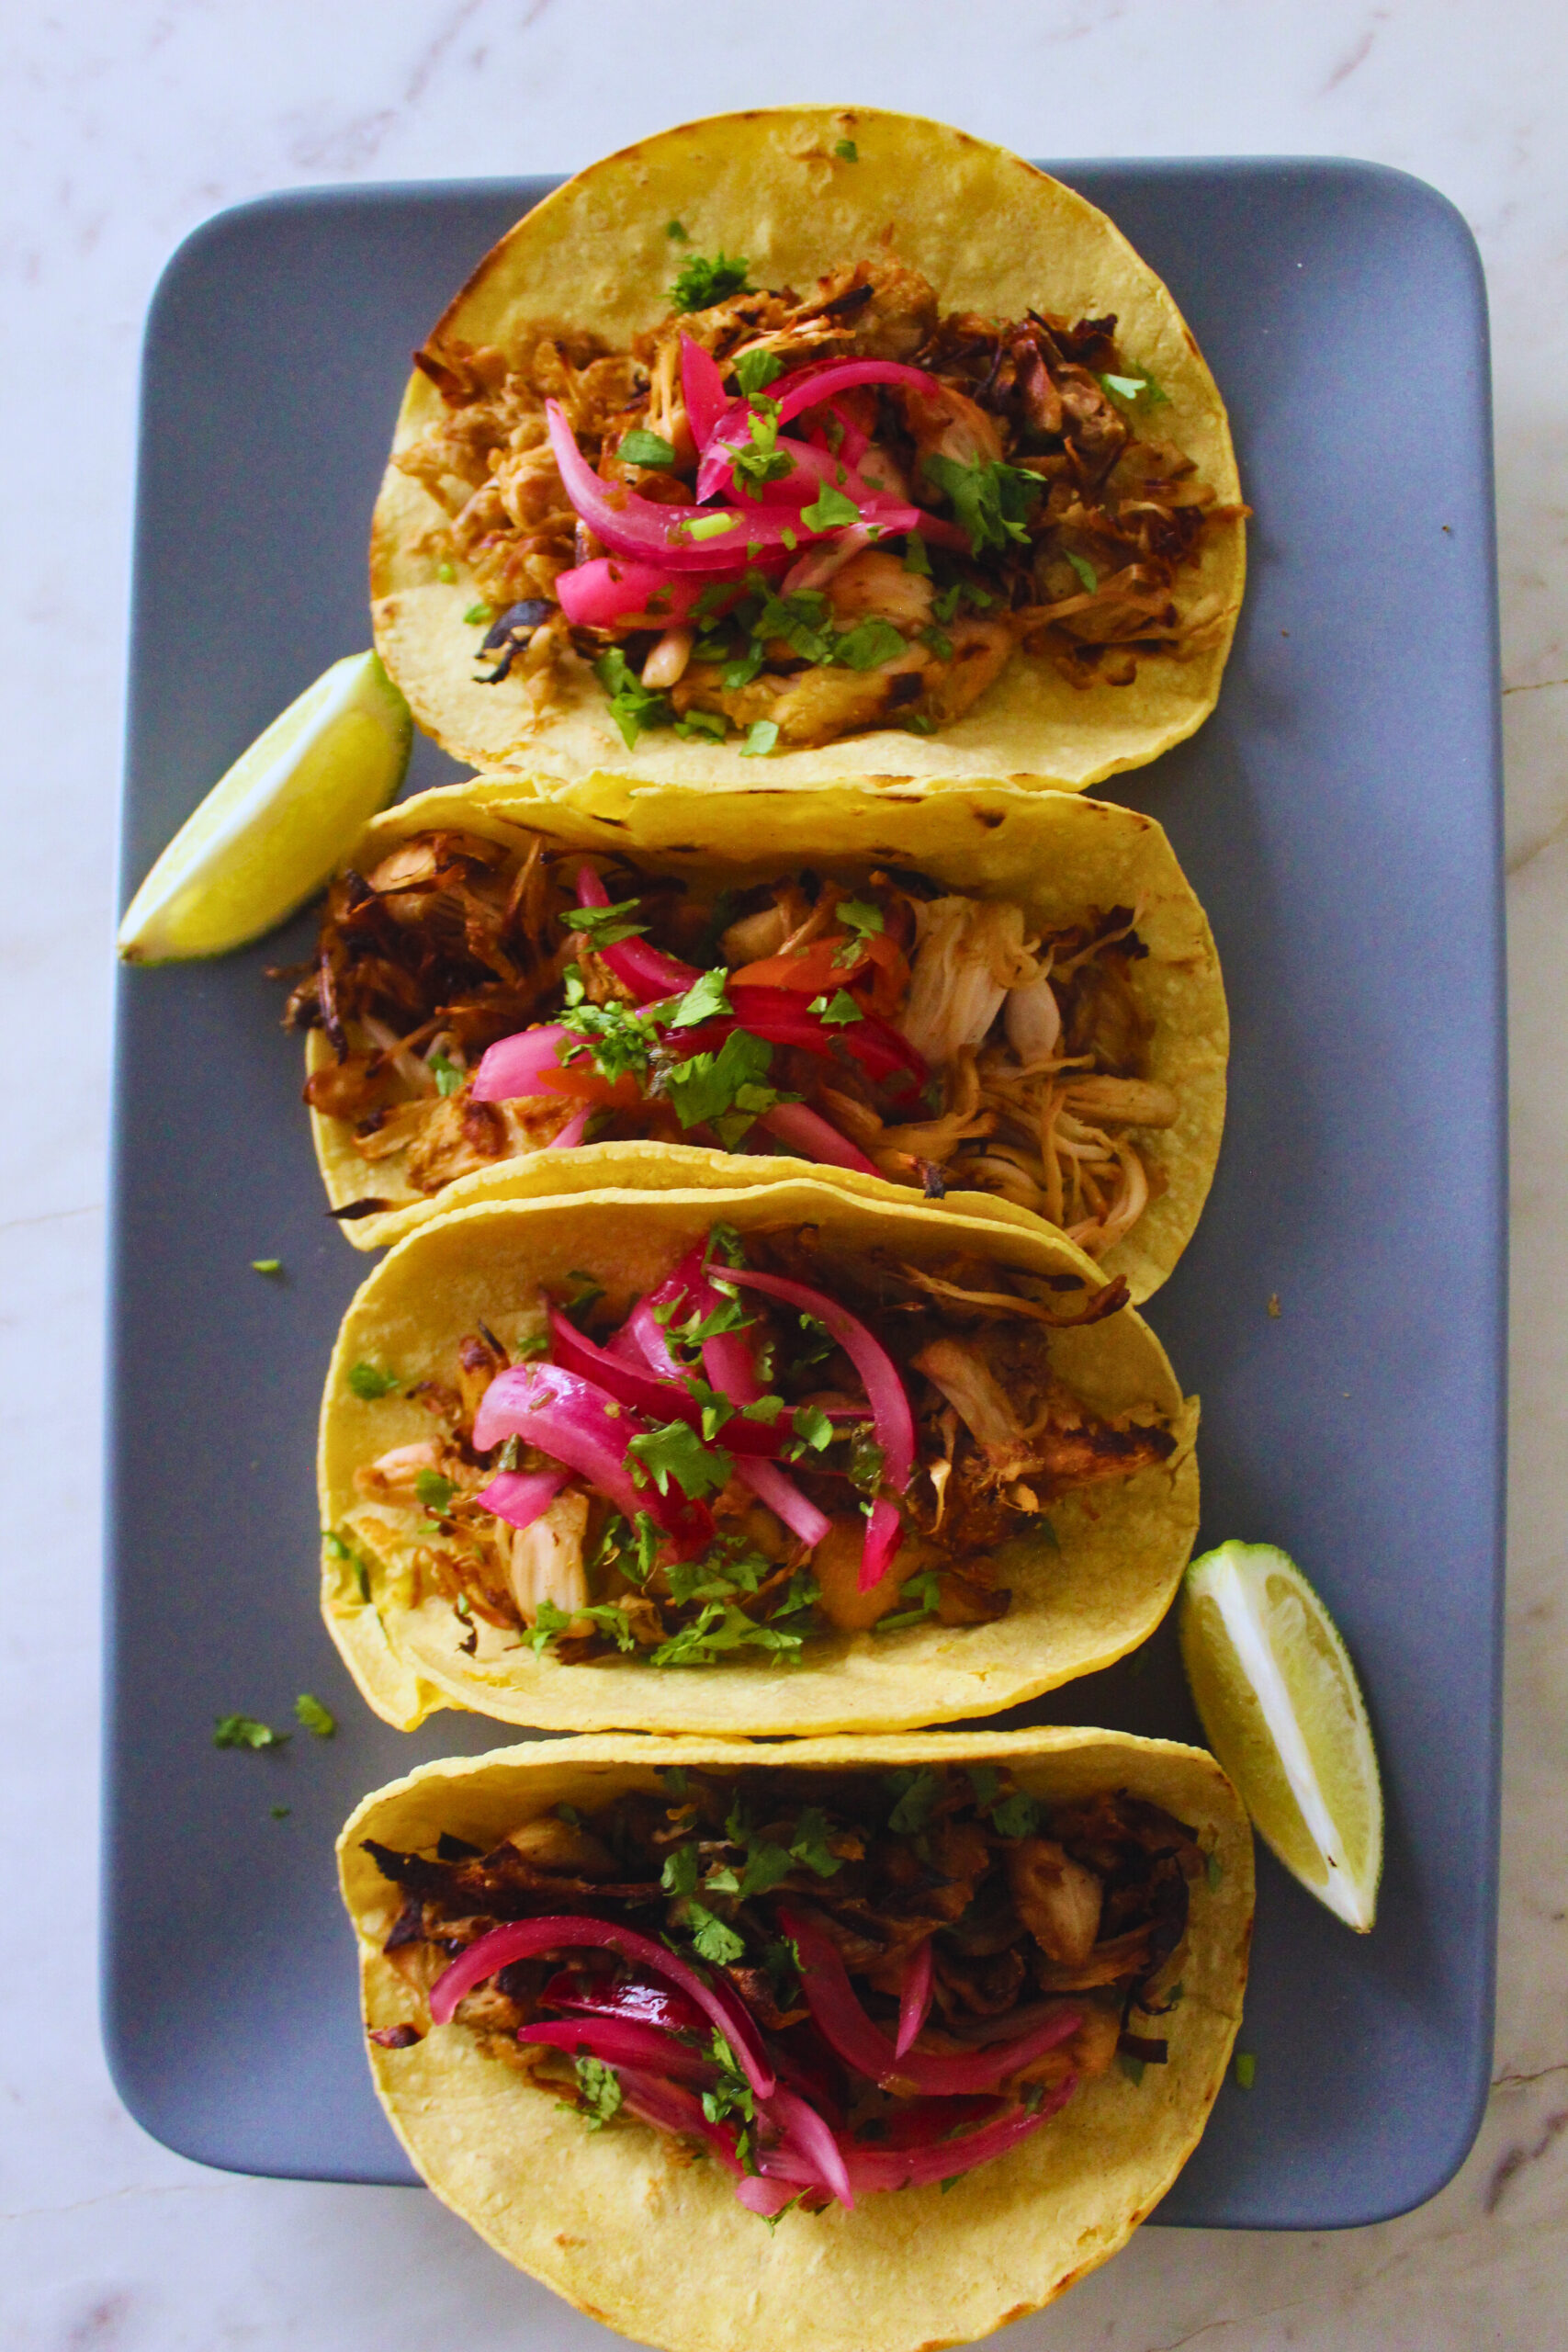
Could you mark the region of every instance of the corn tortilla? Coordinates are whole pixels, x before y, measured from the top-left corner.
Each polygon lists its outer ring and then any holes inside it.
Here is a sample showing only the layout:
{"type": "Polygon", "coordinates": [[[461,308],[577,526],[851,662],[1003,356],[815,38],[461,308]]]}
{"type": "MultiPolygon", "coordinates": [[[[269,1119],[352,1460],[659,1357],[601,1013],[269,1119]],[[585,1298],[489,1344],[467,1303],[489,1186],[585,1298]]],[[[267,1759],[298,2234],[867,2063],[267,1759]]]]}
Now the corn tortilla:
{"type": "MultiPolygon", "coordinates": [[[[1057,1803],[1115,1788],[1160,1805],[1192,1828],[1212,1857],[1208,1883],[1193,1888],[1182,2000],[1166,2021],[1170,2060],[1134,2081],[1117,2067],[1082,2086],[1060,2114],[1019,2147],[962,2178],[950,2195],[932,2186],[863,2198],[854,2213],[787,2211],[773,2231],[741,2209],[716,2165],[685,2163],[652,2130],[621,2126],[592,2133],[552,2095],[481,2051],[468,2030],[453,2022],[402,2051],[368,2046],[377,2091],[400,2143],[434,2192],[502,2256],[583,2311],[634,2339],[678,2352],[927,2352],[973,2340],[1046,2303],[1115,2253],[1162,2197],[1197,2143],[1223,2083],[1243,2007],[1254,1896],[1251,1834],[1235,1792],[1211,1755],[1196,1748],[1102,1730],[1055,1728],[803,1742],[784,1758],[793,1770],[868,1770],[914,1764],[1004,1764],[1030,1793],[1057,1803]]],[[[742,1770],[760,1752],[741,1742],[599,1737],[528,1745],[426,1765],[362,1802],[338,1841],[344,1896],[357,1933],[366,2024],[379,2030],[413,2020],[419,1999],[380,1950],[401,1900],[359,1846],[367,1836],[402,1850],[430,1846],[445,1829],[487,1848],[523,1821],[565,1802],[590,1811],[629,1789],[650,1787],[660,1764],[742,1770]]]]}

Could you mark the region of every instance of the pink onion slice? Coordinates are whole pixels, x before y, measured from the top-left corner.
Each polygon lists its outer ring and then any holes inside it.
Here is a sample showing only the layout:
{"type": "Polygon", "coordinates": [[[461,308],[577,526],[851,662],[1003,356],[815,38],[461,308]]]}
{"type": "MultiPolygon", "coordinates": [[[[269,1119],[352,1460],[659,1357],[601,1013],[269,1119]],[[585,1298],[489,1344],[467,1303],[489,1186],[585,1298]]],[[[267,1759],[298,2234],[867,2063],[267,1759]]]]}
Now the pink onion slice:
{"type": "Polygon", "coordinates": [[[684,1557],[698,1556],[714,1540],[714,1521],[706,1506],[672,1492],[662,1497],[654,1486],[638,1487],[626,1464],[629,1439],[649,1430],[646,1419],[593,1382],[566,1367],[546,1362],[513,1367],[499,1374],[486,1391],[475,1419],[474,1445],[482,1453],[509,1435],[519,1436],[579,1474],[616,1504],[629,1521],[646,1510],[684,1557]]]}
{"type": "Polygon", "coordinates": [[[763,2109],[763,2120],[779,2131],[782,2149],[797,2154],[813,2170],[816,2179],[848,2211],[853,2211],[854,2200],[844,2156],[828,2123],[806,2099],[782,2085],[763,2109]]]}
{"type": "MultiPolygon", "coordinates": [[[[717,583],[709,576],[679,573],[661,564],[621,557],[598,558],[561,571],[553,590],[570,623],[601,628],[623,628],[639,620],[649,627],[669,628],[685,620],[701,597],[710,598],[704,613],[723,609],[713,594],[717,583]]],[[[745,594],[743,571],[738,569],[732,584],[735,597],[745,594]]]]}
{"type": "MultiPolygon", "coordinates": [[[[674,570],[705,574],[733,569],[739,560],[756,560],[750,550],[791,549],[805,537],[824,535],[809,529],[795,508],[759,505],[745,508],[657,503],[623,491],[612,497],[607,486],[582,456],[559,404],[551,400],[546,403],[550,442],[569,501],[579,516],[611,552],[659,561],[674,570]],[[728,526],[720,532],[709,527],[722,518],[728,526]]],[[[865,516],[889,537],[916,529],[928,533],[931,521],[919,506],[878,497],[865,516]]]]}
{"type": "MultiPolygon", "coordinates": [[[[671,1373],[656,1374],[648,1369],[640,1354],[632,1360],[589,1340],[553,1305],[547,1312],[553,1359],[594,1383],[659,1424],[680,1419],[697,1430],[702,1426],[702,1408],[679,1365],[671,1373]]],[[[726,1423],[714,1442],[729,1452],[771,1455],[780,1451],[786,1429],[737,1419],[726,1423]]]]}
{"type": "Polygon", "coordinates": [[[802,1961],[802,1990],[818,2030],[843,2062],[882,2085],[909,2086],[929,2097],[992,2091],[1031,2060],[1071,2038],[1082,2023],[1082,2012],[1066,2005],[1056,2016],[1021,2037],[969,2053],[934,2055],[910,2051],[900,2056],[861,2004],[835,1944],[816,1914],[795,1905],[780,1905],[779,1917],[784,1933],[795,1940],[802,1961]]]}
{"type": "Polygon", "coordinates": [[[627,2068],[617,2070],[626,2109],[667,2133],[693,2136],[705,2142],[729,2173],[740,2183],[748,2178],[737,2154],[732,2131],[708,2121],[694,2092],[648,2072],[627,2068]]]}
{"type": "Polygon", "coordinates": [[[539,1998],[548,2006],[583,2014],[626,2018],[671,2032],[704,2031],[704,2014],[682,1994],[670,1985],[636,1977],[615,1982],[586,1982],[581,1971],[563,1970],[547,1982],[539,1998]]]}
{"type": "MultiPolygon", "coordinates": [[[[993,2122],[935,2143],[899,2149],[875,2148],[840,2137],[838,2143],[852,2188],[862,2195],[935,2183],[956,2177],[1007,2153],[1030,2136],[1064,2108],[1077,2087],[1077,2075],[1070,2075],[1034,2109],[1013,2105],[993,2122]]],[[[764,2176],[810,2188],[809,2165],[793,2151],[762,2149],[758,2159],[764,2176]]]]}
{"type": "Polygon", "coordinates": [[[546,1148],[552,1149],[572,1148],[581,1143],[596,1106],[591,1103],[584,1103],[550,1139],[546,1148]]]}
{"type": "Polygon", "coordinates": [[[548,1073],[559,1073],[562,1068],[558,1050],[570,1034],[559,1023],[548,1023],[519,1031],[492,1044],[483,1054],[471,1086],[471,1098],[477,1102],[497,1102],[553,1094],[558,1096],[558,1091],[545,1082],[548,1073]]]}
{"type": "MultiPolygon", "coordinates": [[[[914,1422],[908,1398],[895,1363],[866,1326],[824,1294],[793,1281],[743,1268],[725,1268],[718,1280],[761,1291],[817,1317],[849,1355],[866,1389],[875,1442],[883,1450],[886,1482],[901,1494],[908,1488],[913,1471],[916,1449],[914,1422]]],[[[877,1498],[869,1520],[860,1577],[861,1590],[871,1589],[888,1571],[898,1548],[899,1522],[896,1507],[885,1497],[877,1498]]]]}
{"type": "Polygon", "coordinates": [[[664,1945],[617,1922],[585,1915],[547,1915],[493,1928],[467,1947],[436,1979],[430,1995],[430,2013],[434,2025],[449,2022],[459,2001],[473,1986],[516,1961],[541,1953],[596,1947],[614,1950],[633,1965],[676,1986],[721,2030],[757,2097],[773,2096],[777,2077],[754,2021],[732,1988],[719,1980],[710,1984],[664,1945]]]}
{"type": "Polygon", "coordinates": [[[709,352],[687,334],[681,337],[681,362],[682,398],[698,452],[705,451],[718,422],[729,403],[724,389],[722,372],[709,352]]]}
{"type": "Polygon", "coordinates": [[[760,1117],[756,1125],[804,1157],[818,1163],[848,1169],[874,1176],[880,1172],[865,1154],[818,1113],[806,1103],[782,1103],[760,1117]]]}
{"type": "MultiPolygon", "coordinates": [[[[639,1002],[646,1003],[685,993],[703,975],[697,968],[650,945],[645,938],[629,938],[598,948],[597,953],[614,975],[636,991],[639,1002]]],[[[606,888],[593,868],[584,864],[577,875],[578,903],[584,908],[602,908],[611,904],[606,888]]]]}
{"type": "Polygon", "coordinates": [[[738,1477],[812,1551],[825,1539],[831,1528],[831,1521],[774,1462],[758,1457],[738,1458],[736,1467],[738,1477]]]}
{"type": "Polygon", "coordinates": [[[516,1529],[525,1530],[541,1517],[567,1482],[570,1473],[565,1469],[533,1472],[502,1471],[496,1474],[475,1498],[480,1505],[516,1529]]]}
{"type": "Polygon", "coordinates": [[[750,2211],[772,2220],[794,2201],[799,2191],[795,2184],[780,2180],[770,2180],[760,2176],[749,2176],[738,2182],[734,2192],[738,2201],[750,2211]]]}
{"type": "Polygon", "coordinates": [[[555,2047],[572,2054],[584,2053],[614,2067],[625,2065],[658,2071],[671,2078],[708,2087],[718,2076],[717,2064],[663,2031],[640,2021],[626,2018],[581,2017],[574,2019],[544,2021],[520,2028],[516,2038],[520,2044],[555,2047]]]}
{"type": "Polygon", "coordinates": [[[931,1939],[928,1936],[914,1951],[906,1968],[900,1996],[900,2011],[894,2054],[902,2059],[923,2029],[931,2007],[933,1982],[933,1951],[931,1939]]]}

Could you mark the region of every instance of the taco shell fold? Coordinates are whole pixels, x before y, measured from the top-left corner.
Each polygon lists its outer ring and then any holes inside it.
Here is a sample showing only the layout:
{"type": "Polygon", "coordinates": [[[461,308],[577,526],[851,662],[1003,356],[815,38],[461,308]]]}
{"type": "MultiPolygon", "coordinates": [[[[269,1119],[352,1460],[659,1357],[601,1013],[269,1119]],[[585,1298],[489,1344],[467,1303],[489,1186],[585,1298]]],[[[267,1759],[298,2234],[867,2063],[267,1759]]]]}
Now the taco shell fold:
{"type": "Polygon", "coordinates": [[[784,1758],[737,1742],[587,1737],[428,1764],[363,1801],[338,1841],[343,1893],[357,1934],[366,2024],[378,2030],[413,2021],[420,2000],[381,1950],[401,1899],[359,1847],[367,1836],[403,1851],[432,1845],[444,1830],[487,1847],[524,1821],[565,1803],[590,1811],[676,1763],[726,1772],[764,1761],[828,1771],[927,1764],[1002,1764],[1030,1793],[1057,1803],[1118,1790],[1159,1805],[1192,1829],[1210,1858],[1207,1882],[1193,1888],[1182,1999],[1165,2022],[1170,2059],[1133,2079],[1117,2066],[1081,2086],[1061,2113],[1019,2147],[960,2179],[950,2195],[932,2186],[863,2197],[853,2213],[786,2211],[773,2231],[739,2207],[717,2165],[683,2162],[666,2139],[641,2126],[587,2132],[580,2116],[514,2069],[485,2054],[465,2026],[436,2027],[409,2049],[369,2048],[377,2090],[399,2139],[432,2190],[502,2256],[583,2311],[634,2339],[678,2352],[925,2352],[974,2340],[1048,2302],[1117,2251],[1163,2196],[1199,2139],[1222,2085],[1242,2010],[1253,1909],[1253,1846],[1240,1800],[1212,1756],[1196,1748],[1102,1730],[1049,1729],[802,1742],[784,1758]]]}

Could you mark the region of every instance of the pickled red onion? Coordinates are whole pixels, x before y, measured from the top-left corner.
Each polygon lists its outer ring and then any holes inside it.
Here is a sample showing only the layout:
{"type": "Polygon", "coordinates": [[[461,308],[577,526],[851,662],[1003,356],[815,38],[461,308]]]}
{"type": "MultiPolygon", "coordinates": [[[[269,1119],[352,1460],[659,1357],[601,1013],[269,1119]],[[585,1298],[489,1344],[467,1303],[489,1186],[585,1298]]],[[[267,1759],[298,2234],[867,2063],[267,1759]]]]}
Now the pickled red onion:
{"type": "Polygon", "coordinates": [[[802,1156],[815,1162],[844,1168],[874,1176],[879,1173],[874,1162],[818,1113],[804,1102],[781,1104],[760,1117],[756,1125],[802,1156]]]}
{"type": "Polygon", "coordinates": [[[542,1515],[569,1479],[567,1469],[531,1472],[502,1471],[496,1474],[475,1498],[481,1506],[516,1529],[525,1530],[542,1515]]]}
{"type": "MultiPolygon", "coordinates": [[[[637,992],[637,1002],[648,1003],[684,993],[703,976],[697,968],[652,946],[645,938],[633,937],[595,948],[597,953],[615,976],[637,992]]],[[[579,869],[576,887],[579,905],[586,908],[603,908],[611,904],[606,888],[595,870],[586,864],[579,869]]]]}

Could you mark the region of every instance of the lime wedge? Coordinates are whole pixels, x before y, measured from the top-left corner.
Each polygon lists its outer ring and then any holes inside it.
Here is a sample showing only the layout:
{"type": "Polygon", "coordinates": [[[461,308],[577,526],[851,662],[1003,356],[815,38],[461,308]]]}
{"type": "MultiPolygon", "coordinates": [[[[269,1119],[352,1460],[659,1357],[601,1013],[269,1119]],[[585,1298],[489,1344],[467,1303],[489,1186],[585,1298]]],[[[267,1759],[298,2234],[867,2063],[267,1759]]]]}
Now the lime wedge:
{"type": "Polygon", "coordinates": [[[1192,1695],[1213,1752],[1232,1778],[1258,1832],[1294,1876],[1351,1928],[1365,1933],[1373,1924],[1382,1855],[1382,1807],[1378,1765],[1365,1704],[1343,1641],[1318,1595],[1286,1554],[1275,1547],[1231,1542],[1200,1557],[1187,1570],[1179,1616],[1180,1646],[1192,1695]]]}
{"type": "Polygon", "coordinates": [[[210,791],[158,859],[126,911],[118,935],[119,954],[128,961],[148,963],[219,956],[249,943],[275,928],[325,883],[367,821],[391,800],[405,774],[412,732],[409,707],[373,651],[338,661],[272,723],[210,791]]]}

